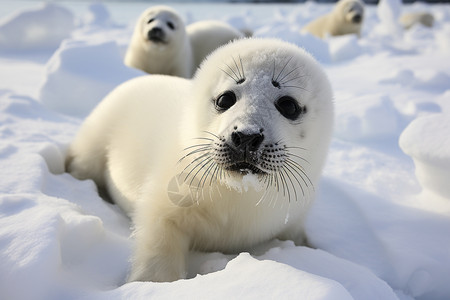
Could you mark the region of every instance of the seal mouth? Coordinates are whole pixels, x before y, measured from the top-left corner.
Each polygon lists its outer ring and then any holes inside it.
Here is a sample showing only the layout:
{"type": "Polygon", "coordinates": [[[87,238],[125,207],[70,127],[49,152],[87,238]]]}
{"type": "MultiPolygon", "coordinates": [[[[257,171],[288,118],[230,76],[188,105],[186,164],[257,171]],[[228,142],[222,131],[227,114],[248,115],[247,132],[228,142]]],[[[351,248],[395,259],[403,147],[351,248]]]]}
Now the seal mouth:
{"type": "Polygon", "coordinates": [[[166,42],[163,38],[159,37],[158,37],[152,36],[154,37],[149,37],[149,41],[150,41],[157,44],[166,44],[166,42]]]}
{"type": "Polygon", "coordinates": [[[256,166],[247,162],[241,162],[230,165],[229,167],[225,168],[230,171],[237,172],[243,175],[252,174],[266,174],[266,172],[265,172],[256,166]]]}
{"type": "Polygon", "coordinates": [[[152,42],[155,43],[159,43],[163,44],[167,43],[166,40],[166,35],[162,28],[156,27],[148,31],[147,35],[147,39],[152,42]]]}
{"type": "Polygon", "coordinates": [[[351,20],[352,20],[353,23],[358,24],[362,22],[362,16],[358,14],[356,15],[354,15],[351,20]]]}

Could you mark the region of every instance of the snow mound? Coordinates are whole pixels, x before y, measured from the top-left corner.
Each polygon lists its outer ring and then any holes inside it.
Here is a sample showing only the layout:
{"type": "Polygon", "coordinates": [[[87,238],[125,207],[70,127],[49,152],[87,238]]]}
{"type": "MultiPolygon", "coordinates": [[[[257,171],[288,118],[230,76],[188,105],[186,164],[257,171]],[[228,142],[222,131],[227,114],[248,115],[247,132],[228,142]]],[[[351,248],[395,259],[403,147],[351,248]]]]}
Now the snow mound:
{"type": "Polygon", "coordinates": [[[52,109],[65,114],[80,117],[86,116],[114,87],[127,80],[143,74],[142,72],[126,67],[123,63],[119,48],[115,42],[100,42],[81,40],[65,40],[47,63],[46,70],[46,77],[40,89],[39,99],[43,104],[52,109]]]}
{"type": "Polygon", "coordinates": [[[107,28],[116,26],[115,22],[112,19],[109,11],[105,4],[99,2],[95,2],[88,5],[88,12],[84,15],[82,21],[84,26],[91,27],[102,27],[107,28]]]}
{"type": "Polygon", "coordinates": [[[356,35],[343,35],[345,36],[333,37],[328,40],[330,51],[330,55],[333,61],[341,61],[355,58],[363,52],[362,47],[358,43],[358,39],[356,35]]]}
{"type": "Polygon", "coordinates": [[[340,258],[318,249],[313,249],[305,247],[295,247],[292,243],[284,242],[289,246],[277,247],[270,249],[267,253],[257,258],[272,260],[292,266],[296,268],[324,278],[332,279],[342,284],[354,299],[382,299],[386,300],[393,299],[397,299],[392,289],[383,281],[378,278],[370,271],[363,267],[340,258]],[[347,272],[342,272],[342,270],[347,270],[347,272]]]}
{"type": "Polygon", "coordinates": [[[379,0],[377,7],[377,15],[380,21],[380,23],[377,28],[378,32],[385,35],[394,36],[400,36],[403,32],[403,31],[398,20],[400,16],[402,8],[402,4],[401,0],[379,0]]]}
{"type": "Polygon", "coordinates": [[[450,198],[450,186],[448,183],[450,176],[450,138],[441,138],[450,134],[450,114],[434,114],[429,116],[419,118],[415,120],[405,129],[400,138],[399,142],[402,150],[413,158],[416,168],[416,175],[421,184],[424,188],[429,189],[447,198],[450,198]]]}
{"type": "MultiPolygon", "coordinates": [[[[445,283],[450,274],[450,255],[447,247],[441,247],[450,243],[449,229],[450,223],[448,205],[440,205],[440,209],[423,210],[400,204],[347,184],[342,180],[325,178],[321,184],[321,189],[307,223],[307,233],[312,244],[329,253],[369,268],[376,276],[385,281],[394,289],[399,289],[415,299],[446,299],[450,293],[450,287],[445,283]],[[437,260],[436,257],[443,257],[447,259],[437,260]]],[[[383,287],[383,283],[370,279],[370,275],[347,266],[340,265],[338,261],[321,258],[325,272],[335,273],[333,270],[346,270],[353,274],[349,277],[343,274],[338,274],[347,278],[328,276],[339,281],[351,292],[354,299],[389,299],[389,288],[383,287]],[[344,283],[356,274],[360,278],[365,277],[364,284],[359,284],[355,278],[351,279],[353,290],[344,283]]],[[[309,256],[305,264],[316,261],[309,256]]],[[[427,200],[426,206],[433,205],[427,200]]],[[[381,164],[375,169],[380,170],[381,164]]],[[[321,269],[315,267],[315,272],[321,269]]]]}
{"type": "Polygon", "coordinates": [[[103,26],[108,25],[111,21],[109,12],[105,5],[99,2],[97,2],[89,5],[89,10],[87,14],[86,13],[85,21],[87,25],[92,25],[103,26]]]}
{"type": "Polygon", "coordinates": [[[385,95],[357,96],[351,99],[347,99],[336,103],[336,120],[335,135],[341,139],[350,141],[377,140],[390,138],[398,136],[401,129],[401,116],[394,106],[389,96],[385,95]]]}
{"type": "Polygon", "coordinates": [[[389,78],[380,80],[380,84],[399,84],[404,86],[416,88],[421,89],[438,90],[444,91],[450,88],[450,76],[444,72],[438,71],[430,71],[427,77],[424,76],[418,77],[412,70],[408,69],[399,69],[389,78]]]}
{"type": "Polygon", "coordinates": [[[409,69],[399,69],[401,70],[396,70],[394,74],[389,78],[380,80],[380,83],[385,84],[399,84],[408,86],[409,85],[413,85],[416,80],[415,76],[413,71],[409,69]]]}
{"type": "Polygon", "coordinates": [[[146,283],[129,283],[115,290],[94,296],[92,299],[114,299],[118,298],[135,299],[149,298],[153,295],[164,295],[164,299],[182,299],[187,297],[191,299],[215,299],[219,294],[221,299],[254,299],[258,298],[271,299],[315,299],[327,300],[338,299],[342,300],[353,299],[347,291],[337,282],[298,270],[287,265],[268,260],[260,261],[252,257],[247,253],[241,253],[238,257],[229,262],[224,270],[206,275],[199,275],[193,280],[183,280],[168,284],[146,283]],[[216,284],[221,281],[220,285],[216,284]]]}
{"type": "Polygon", "coordinates": [[[74,17],[72,12],[59,5],[48,3],[32,9],[24,9],[7,16],[0,20],[0,50],[14,51],[37,50],[47,50],[56,49],[64,38],[68,38],[74,28],[74,17]]]}

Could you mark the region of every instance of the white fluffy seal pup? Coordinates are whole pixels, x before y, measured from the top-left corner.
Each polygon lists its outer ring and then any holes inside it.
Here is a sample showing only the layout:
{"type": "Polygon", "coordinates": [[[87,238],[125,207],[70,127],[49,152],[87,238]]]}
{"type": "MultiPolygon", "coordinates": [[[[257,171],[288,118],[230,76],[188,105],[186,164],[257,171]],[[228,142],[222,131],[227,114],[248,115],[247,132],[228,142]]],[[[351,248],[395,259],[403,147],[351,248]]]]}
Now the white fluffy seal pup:
{"type": "Polygon", "coordinates": [[[133,33],[129,46],[125,55],[124,62],[127,66],[139,69],[151,74],[164,74],[185,77],[190,77],[192,74],[192,51],[189,39],[186,33],[185,26],[182,20],[176,11],[166,6],[155,6],[149,8],[142,13],[138,20],[133,33]]]}
{"type": "Polygon", "coordinates": [[[172,281],[186,277],[186,257],[190,249],[205,251],[239,252],[273,238],[292,239],[299,245],[303,239],[303,223],[325,160],[332,132],[333,116],[332,90],[325,74],[317,62],[306,52],[292,44],[273,39],[241,39],[218,49],[205,60],[192,80],[169,76],[156,75],[139,77],[124,83],[111,92],[98,106],[85,121],[69,149],[66,164],[66,170],[79,179],[93,178],[98,186],[106,189],[114,201],[131,216],[134,226],[135,248],[129,281],[172,281]]]}
{"type": "Polygon", "coordinates": [[[223,22],[215,21],[203,21],[197,22],[186,27],[182,19],[176,11],[167,6],[155,6],[149,8],[142,13],[137,22],[128,48],[125,55],[124,62],[127,66],[139,69],[150,74],[162,74],[190,78],[203,59],[210,53],[218,47],[234,39],[243,37],[242,33],[223,22]]]}
{"type": "Polygon", "coordinates": [[[302,30],[302,32],[308,32],[318,37],[323,38],[330,36],[337,36],[349,34],[356,34],[360,38],[362,24],[364,19],[364,3],[360,0],[339,0],[336,4],[331,12],[316,19],[307,24],[302,30]]]}
{"type": "Polygon", "coordinates": [[[434,17],[431,13],[427,12],[408,12],[410,13],[405,13],[400,17],[399,21],[403,28],[405,29],[409,29],[415,25],[420,24],[424,26],[429,28],[433,27],[434,21],[434,17]]]}

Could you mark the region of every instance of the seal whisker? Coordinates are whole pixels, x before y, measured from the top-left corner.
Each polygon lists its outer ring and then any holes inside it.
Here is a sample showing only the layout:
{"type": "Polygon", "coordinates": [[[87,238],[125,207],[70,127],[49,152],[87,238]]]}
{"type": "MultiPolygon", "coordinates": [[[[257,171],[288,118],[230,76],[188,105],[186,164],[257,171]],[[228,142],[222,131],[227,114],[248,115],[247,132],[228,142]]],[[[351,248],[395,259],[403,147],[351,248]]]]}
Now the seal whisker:
{"type": "Polygon", "coordinates": [[[267,183],[268,177],[271,177],[268,175],[264,177],[264,181],[262,182],[267,185],[266,186],[266,187],[263,194],[260,198],[256,203],[255,206],[257,206],[264,202],[267,192],[268,194],[269,188],[269,184],[266,184],[267,183]]]}
{"type": "MultiPolygon", "coordinates": [[[[203,154],[200,156],[196,158],[191,162],[183,169],[181,173],[184,173],[188,168],[199,160],[200,160],[207,156],[209,156],[212,154],[209,152],[204,154],[203,154]]],[[[186,181],[190,173],[186,176],[186,177],[184,181],[186,181]]],[[[192,170],[191,171],[192,173],[192,170]]]]}
{"type": "Polygon", "coordinates": [[[274,173],[275,175],[275,181],[278,193],[280,191],[280,187],[278,179],[278,173],[274,173]]]}
{"type": "Polygon", "coordinates": [[[201,191],[202,196],[202,200],[204,200],[204,186],[210,173],[210,169],[215,165],[214,159],[211,158],[208,162],[204,164],[204,165],[199,171],[204,167],[208,165],[209,165],[206,169],[199,181],[199,182],[197,185],[198,192],[199,191],[201,191]]]}
{"type": "Polygon", "coordinates": [[[204,173],[200,179],[198,186],[199,188],[201,184],[201,187],[202,191],[210,173],[211,168],[212,168],[216,165],[214,159],[210,158],[212,159],[206,164],[210,164],[209,168],[208,166],[204,173]],[[204,177],[204,181],[203,179],[204,177]]]}
{"type": "MultiPolygon", "coordinates": [[[[272,197],[270,200],[269,205],[270,205],[274,208],[276,206],[276,202],[277,204],[279,197],[280,193],[279,190],[276,194],[275,192],[275,197],[272,197]]],[[[277,172],[275,178],[279,177],[278,176],[278,173],[277,172]]]]}
{"type": "Polygon", "coordinates": [[[184,159],[192,155],[200,153],[211,150],[213,148],[211,147],[202,147],[204,148],[197,149],[190,152],[182,157],[178,160],[177,164],[181,163],[184,159]]]}
{"type": "Polygon", "coordinates": [[[193,139],[198,140],[207,140],[212,142],[213,140],[214,142],[214,139],[202,137],[197,137],[193,139]]]}
{"type": "Polygon", "coordinates": [[[309,164],[311,163],[306,159],[298,155],[288,152],[286,152],[285,155],[290,156],[296,157],[304,161],[309,164]]]}
{"type": "Polygon", "coordinates": [[[310,91],[302,87],[293,85],[288,85],[290,86],[283,85],[283,87],[291,88],[295,88],[303,90],[307,92],[311,92],[310,91]]]}
{"type": "Polygon", "coordinates": [[[241,74],[241,72],[237,63],[234,57],[232,56],[233,61],[236,67],[237,71],[239,75],[239,78],[242,79],[243,77],[241,74]]]}
{"type": "Polygon", "coordinates": [[[195,149],[191,149],[191,151],[186,154],[185,153],[185,157],[189,156],[196,153],[201,152],[208,150],[213,149],[212,145],[207,145],[205,146],[198,146],[201,148],[195,149]]]}
{"type": "MultiPolygon", "coordinates": [[[[233,78],[236,83],[238,83],[240,79],[240,76],[237,74],[236,73],[233,68],[232,68],[227,64],[225,62],[225,64],[234,75],[234,77],[233,78]]],[[[233,59],[234,61],[234,58],[233,59]]]]}
{"type": "Polygon", "coordinates": [[[233,81],[237,82],[238,80],[226,71],[219,67],[220,70],[222,71],[232,79],[233,79],[233,81]]]}
{"type": "Polygon", "coordinates": [[[307,179],[311,185],[314,191],[314,186],[311,180],[304,170],[303,167],[296,162],[290,159],[286,159],[285,162],[286,163],[292,167],[293,167],[294,170],[298,170],[299,174],[306,185],[309,187],[308,183],[307,183],[302,175],[300,175],[300,173],[304,175],[307,179]]]}
{"type": "Polygon", "coordinates": [[[288,146],[283,147],[286,149],[294,149],[309,150],[303,147],[288,146]]]}
{"type": "Polygon", "coordinates": [[[291,56],[287,61],[286,63],[281,70],[277,76],[278,77],[274,80],[277,82],[279,82],[279,78],[282,74],[289,63],[292,59],[293,57],[291,56]]]}
{"type": "MultiPolygon", "coordinates": [[[[213,133],[209,131],[203,130],[205,131],[201,131],[208,134],[209,134],[218,139],[220,139],[220,137],[213,133]]],[[[211,141],[213,141],[212,139],[211,141]]]]}
{"type": "Polygon", "coordinates": [[[298,79],[305,77],[304,75],[300,75],[302,76],[298,76],[288,79],[285,81],[280,82],[281,85],[285,85],[285,84],[298,79]]]}
{"type": "Polygon", "coordinates": [[[211,144],[209,143],[207,144],[200,144],[192,145],[183,149],[183,151],[184,151],[197,147],[207,146],[211,146],[211,144]]]}
{"type": "MultiPolygon", "coordinates": [[[[296,172],[295,172],[290,169],[291,167],[288,165],[284,165],[285,172],[286,171],[293,175],[292,176],[297,182],[302,192],[302,195],[305,196],[304,190],[302,185],[301,183],[295,174],[297,173],[301,178],[301,175],[296,172]]],[[[294,190],[296,190],[295,187],[294,190]]]]}
{"type": "Polygon", "coordinates": [[[214,158],[208,157],[205,159],[194,168],[191,171],[188,175],[194,170],[200,166],[200,167],[194,175],[194,177],[193,175],[189,184],[191,187],[193,180],[197,177],[198,173],[214,158]],[[206,164],[205,162],[206,160],[206,164]]]}
{"type": "MultiPolygon", "coordinates": [[[[264,193],[257,203],[255,204],[258,205],[259,205],[265,202],[266,202],[267,199],[270,198],[274,191],[274,190],[271,185],[271,183],[270,183],[273,178],[273,176],[275,175],[271,174],[269,175],[268,175],[266,179],[267,179],[267,183],[266,188],[264,193]]],[[[269,204],[270,206],[270,201],[269,204]]]]}
{"type": "Polygon", "coordinates": [[[211,186],[214,178],[217,181],[218,180],[217,175],[218,177],[218,172],[220,168],[220,167],[216,162],[215,164],[215,168],[210,178],[210,184],[211,186]]]}
{"type": "Polygon", "coordinates": [[[276,181],[274,181],[275,177],[275,175],[273,172],[270,177],[270,178],[269,182],[270,186],[274,186],[274,182],[276,181]]]}
{"type": "MultiPolygon", "coordinates": [[[[291,176],[289,176],[289,175],[286,170],[288,170],[282,168],[281,170],[283,173],[284,171],[287,178],[288,178],[290,182],[294,192],[295,200],[298,200],[298,198],[295,186],[291,178],[291,176]]],[[[294,174],[293,177],[295,178],[294,174]]]]}
{"type": "Polygon", "coordinates": [[[273,67],[271,81],[274,81],[275,73],[275,69],[276,65],[275,58],[273,62],[273,67]]]}
{"type": "Polygon", "coordinates": [[[242,77],[245,81],[245,74],[243,65],[241,56],[239,54],[239,58],[242,71],[242,77]]]}
{"type": "MultiPolygon", "coordinates": [[[[297,67],[293,69],[282,77],[282,78],[279,79],[280,84],[284,79],[295,71],[299,69],[301,67],[297,67]]],[[[301,77],[296,77],[298,78],[302,77],[300,76],[301,77]]]]}
{"type": "Polygon", "coordinates": [[[288,198],[289,203],[290,201],[290,194],[288,186],[287,188],[287,183],[285,178],[283,172],[282,173],[280,169],[279,173],[280,175],[280,179],[282,183],[283,192],[283,196],[285,197],[287,192],[288,198]]]}
{"type": "MultiPolygon", "coordinates": [[[[276,186],[276,180],[275,182],[276,174],[277,173],[272,173],[271,180],[271,188],[272,186],[271,190],[275,191],[276,188],[277,192],[275,194],[277,195],[279,191],[278,190],[276,186]]],[[[271,197],[270,196],[268,205],[271,206],[273,201],[275,200],[273,199],[275,198],[271,197]]]]}
{"type": "Polygon", "coordinates": [[[304,179],[302,175],[307,176],[302,167],[294,161],[290,160],[291,159],[286,159],[284,163],[284,166],[288,167],[294,172],[301,177],[303,182],[307,185],[307,184],[304,179]]]}

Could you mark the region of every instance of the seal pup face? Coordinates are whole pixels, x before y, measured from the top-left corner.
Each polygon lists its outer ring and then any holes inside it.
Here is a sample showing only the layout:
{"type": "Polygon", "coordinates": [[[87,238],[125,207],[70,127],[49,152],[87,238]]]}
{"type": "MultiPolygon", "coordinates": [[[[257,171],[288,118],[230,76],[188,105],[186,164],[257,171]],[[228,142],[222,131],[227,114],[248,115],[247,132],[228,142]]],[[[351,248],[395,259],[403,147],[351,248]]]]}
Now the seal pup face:
{"type": "Polygon", "coordinates": [[[346,22],[356,24],[360,24],[363,22],[364,14],[364,5],[361,1],[357,0],[341,0],[340,10],[343,15],[346,22]]]}
{"type": "Polygon", "coordinates": [[[150,48],[159,48],[164,51],[168,44],[174,43],[178,43],[179,41],[184,39],[185,31],[185,26],[179,15],[169,7],[163,6],[157,6],[147,9],[141,16],[139,22],[141,38],[145,41],[145,45],[150,48]]]}
{"type": "Polygon", "coordinates": [[[252,176],[252,182],[258,182],[259,187],[273,187],[289,195],[289,199],[297,198],[312,188],[320,173],[327,150],[333,121],[333,109],[330,85],[324,73],[311,56],[292,44],[271,39],[244,39],[232,43],[218,49],[203,62],[193,82],[194,94],[187,117],[191,120],[183,124],[190,124],[188,136],[198,139],[196,144],[191,138],[186,147],[185,159],[189,161],[185,170],[190,173],[188,177],[197,177],[200,188],[218,181],[234,187],[236,183],[243,182],[245,177],[252,176]]]}

